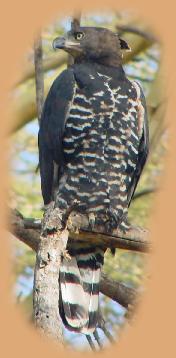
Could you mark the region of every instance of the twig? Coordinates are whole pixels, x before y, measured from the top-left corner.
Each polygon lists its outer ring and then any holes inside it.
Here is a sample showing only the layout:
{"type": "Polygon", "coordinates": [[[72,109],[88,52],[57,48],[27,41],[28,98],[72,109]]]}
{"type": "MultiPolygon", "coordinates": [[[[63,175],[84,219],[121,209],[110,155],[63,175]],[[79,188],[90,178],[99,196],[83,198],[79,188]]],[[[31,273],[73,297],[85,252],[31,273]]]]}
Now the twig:
{"type": "Polygon", "coordinates": [[[154,193],[158,190],[155,188],[148,188],[144,189],[138,192],[137,191],[133,197],[133,201],[134,200],[141,198],[143,196],[154,193]]]}
{"type": "Polygon", "coordinates": [[[40,122],[40,120],[43,106],[44,98],[44,86],[43,67],[43,58],[42,39],[40,35],[39,35],[37,39],[34,42],[34,58],[35,74],[36,94],[36,99],[37,113],[39,124],[40,122]]]}

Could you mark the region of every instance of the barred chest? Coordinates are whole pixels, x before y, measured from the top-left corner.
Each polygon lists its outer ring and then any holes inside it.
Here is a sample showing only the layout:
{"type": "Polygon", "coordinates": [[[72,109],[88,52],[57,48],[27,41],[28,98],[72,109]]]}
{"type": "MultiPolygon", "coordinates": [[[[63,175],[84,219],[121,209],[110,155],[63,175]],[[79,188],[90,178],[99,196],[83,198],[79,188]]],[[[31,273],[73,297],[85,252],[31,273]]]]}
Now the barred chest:
{"type": "Polygon", "coordinates": [[[138,154],[139,136],[139,130],[137,120],[137,93],[135,87],[128,80],[122,81],[117,81],[113,78],[99,73],[94,74],[87,74],[89,87],[81,89],[77,84],[75,87],[75,94],[73,103],[71,104],[69,116],[67,120],[63,142],[65,158],[67,163],[77,160],[89,159],[89,162],[106,160],[115,168],[119,168],[119,159],[122,165],[126,166],[136,162],[136,155],[138,154]],[[123,159],[127,159],[126,163],[123,159]]]}
{"type": "Polygon", "coordinates": [[[89,84],[81,89],[78,83],[75,87],[75,93],[73,102],[71,105],[69,115],[67,119],[63,144],[66,167],[64,176],[60,182],[59,194],[60,202],[64,207],[69,206],[75,199],[79,201],[79,208],[84,211],[97,213],[99,216],[103,215],[103,221],[106,220],[106,212],[109,210],[114,210],[116,217],[121,218],[127,211],[127,194],[133,173],[136,166],[138,155],[139,135],[137,111],[138,101],[136,88],[129,80],[118,81],[113,77],[106,76],[100,73],[87,74],[88,79],[84,78],[89,84]]]}

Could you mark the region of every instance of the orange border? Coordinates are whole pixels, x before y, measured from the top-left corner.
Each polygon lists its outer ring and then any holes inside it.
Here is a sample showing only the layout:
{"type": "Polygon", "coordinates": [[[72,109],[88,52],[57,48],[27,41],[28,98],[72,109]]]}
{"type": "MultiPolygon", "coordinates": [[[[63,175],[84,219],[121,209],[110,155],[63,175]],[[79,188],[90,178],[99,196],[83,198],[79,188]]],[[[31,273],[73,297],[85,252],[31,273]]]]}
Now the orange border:
{"type": "MultiPolygon", "coordinates": [[[[84,10],[90,10],[119,8],[126,9],[130,8],[138,11],[144,19],[153,25],[165,45],[165,63],[167,71],[167,80],[169,91],[169,104],[167,114],[167,120],[170,126],[169,151],[166,163],[166,172],[162,180],[163,190],[158,194],[155,202],[156,212],[151,225],[151,237],[154,249],[150,262],[152,277],[147,286],[147,291],[139,308],[136,323],[123,334],[119,344],[99,354],[105,357],[114,354],[122,358],[129,357],[141,358],[157,356],[164,358],[174,356],[175,348],[175,323],[173,319],[175,311],[175,300],[173,288],[175,280],[175,254],[176,250],[175,229],[175,202],[176,182],[175,157],[176,149],[175,130],[176,125],[175,114],[174,83],[175,61],[174,51],[176,52],[174,27],[175,21],[175,11],[171,1],[164,2],[149,0],[145,2],[137,0],[130,1],[120,0],[116,3],[111,0],[105,1],[89,1],[84,3],[84,10]]],[[[7,164],[8,160],[7,147],[3,140],[4,134],[14,119],[9,116],[10,103],[9,96],[10,88],[19,77],[21,70],[23,56],[29,45],[33,42],[34,33],[40,26],[44,26],[55,18],[61,13],[73,10],[71,3],[62,3],[57,0],[36,1],[32,0],[27,2],[21,0],[11,1],[6,0],[1,8],[1,32],[1,84],[0,88],[2,105],[1,116],[0,150],[1,158],[0,211],[0,224],[2,229],[5,218],[5,211],[2,205],[7,199],[4,194],[7,187],[7,179],[1,177],[8,171],[7,164]]],[[[43,357],[58,357],[58,349],[51,343],[40,340],[35,330],[26,323],[21,315],[13,305],[10,290],[10,258],[7,235],[1,230],[2,234],[0,242],[2,246],[0,251],[1,279],[0,307],[1,329],[1,354],[7,357],[34,357],[38,355],[43,357]]],[[[74,8],[79,8],[83,1],[74,0],[74,8]]],[[[60,350],[59,354],[63,357],[69,353],[60,350]]],[[[79,357],[81,353],[73,352],[72,355],[79,357]]]]}

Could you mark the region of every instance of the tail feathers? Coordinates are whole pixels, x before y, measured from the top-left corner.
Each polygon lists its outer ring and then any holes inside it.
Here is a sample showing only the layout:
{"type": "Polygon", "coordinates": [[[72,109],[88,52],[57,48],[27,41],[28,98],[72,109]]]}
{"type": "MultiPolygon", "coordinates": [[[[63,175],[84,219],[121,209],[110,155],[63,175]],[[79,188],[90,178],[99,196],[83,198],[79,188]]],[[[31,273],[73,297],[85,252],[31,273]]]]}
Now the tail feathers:
{"type": "Polygon", "coordinates": [[[60,284],[60,314],[65,325],[70,330],[87,334],[93,333],[96,328],[98,317],[99,293],[99,285],[101,272],[101,268],[103,264],[104,255],[104,251],[100,249],[87,248],[87,251],[84,247],[83,251],[80,249],[74,252],[74,256],[71,256],[71,260],[68,261],[63,259],[60,271],[60,276],[59,280],[60,284]]]}

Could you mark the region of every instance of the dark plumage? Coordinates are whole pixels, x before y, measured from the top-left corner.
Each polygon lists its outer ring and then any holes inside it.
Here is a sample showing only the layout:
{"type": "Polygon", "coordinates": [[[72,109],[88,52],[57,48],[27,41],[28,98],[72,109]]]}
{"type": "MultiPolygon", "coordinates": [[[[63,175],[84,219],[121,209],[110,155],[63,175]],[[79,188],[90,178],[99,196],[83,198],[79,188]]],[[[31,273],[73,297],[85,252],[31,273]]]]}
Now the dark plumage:
{"type": "MultiPolygon", "coordinates": [[[[95,217],[96,222],[105,224],[107,229],[111,230],[119,225],[123,231],[128,228],[127,217],[128,209],[147,157],[148,149],[148,130],[145,100],[142,90],[137,82],[130,82],[126,77],[121,64],[121,49],[129,49],[127,43],[108,29],[81,27],[67,33],[66,38],[58,38],[54,40],[53,47],[63,49],[74,56],[74,65],[62,72],[55,80],[48,94],[44,106],[39,134],[39,154],[42,192],[45,206],[55,198],[55,204],[63,213],[77,201],[76,210],[95,217]]],[[[62,304],[60,308],[60,313],[67,328],[77,331],[88,333],[96,328],[97,320],[99,281],[104,252],[98,248],[91,250],[90,244],[87,248],[76,248],[71,254],[72,259],[68,263],[64,258],[61,270],[60,281],[62,304]]]]}

